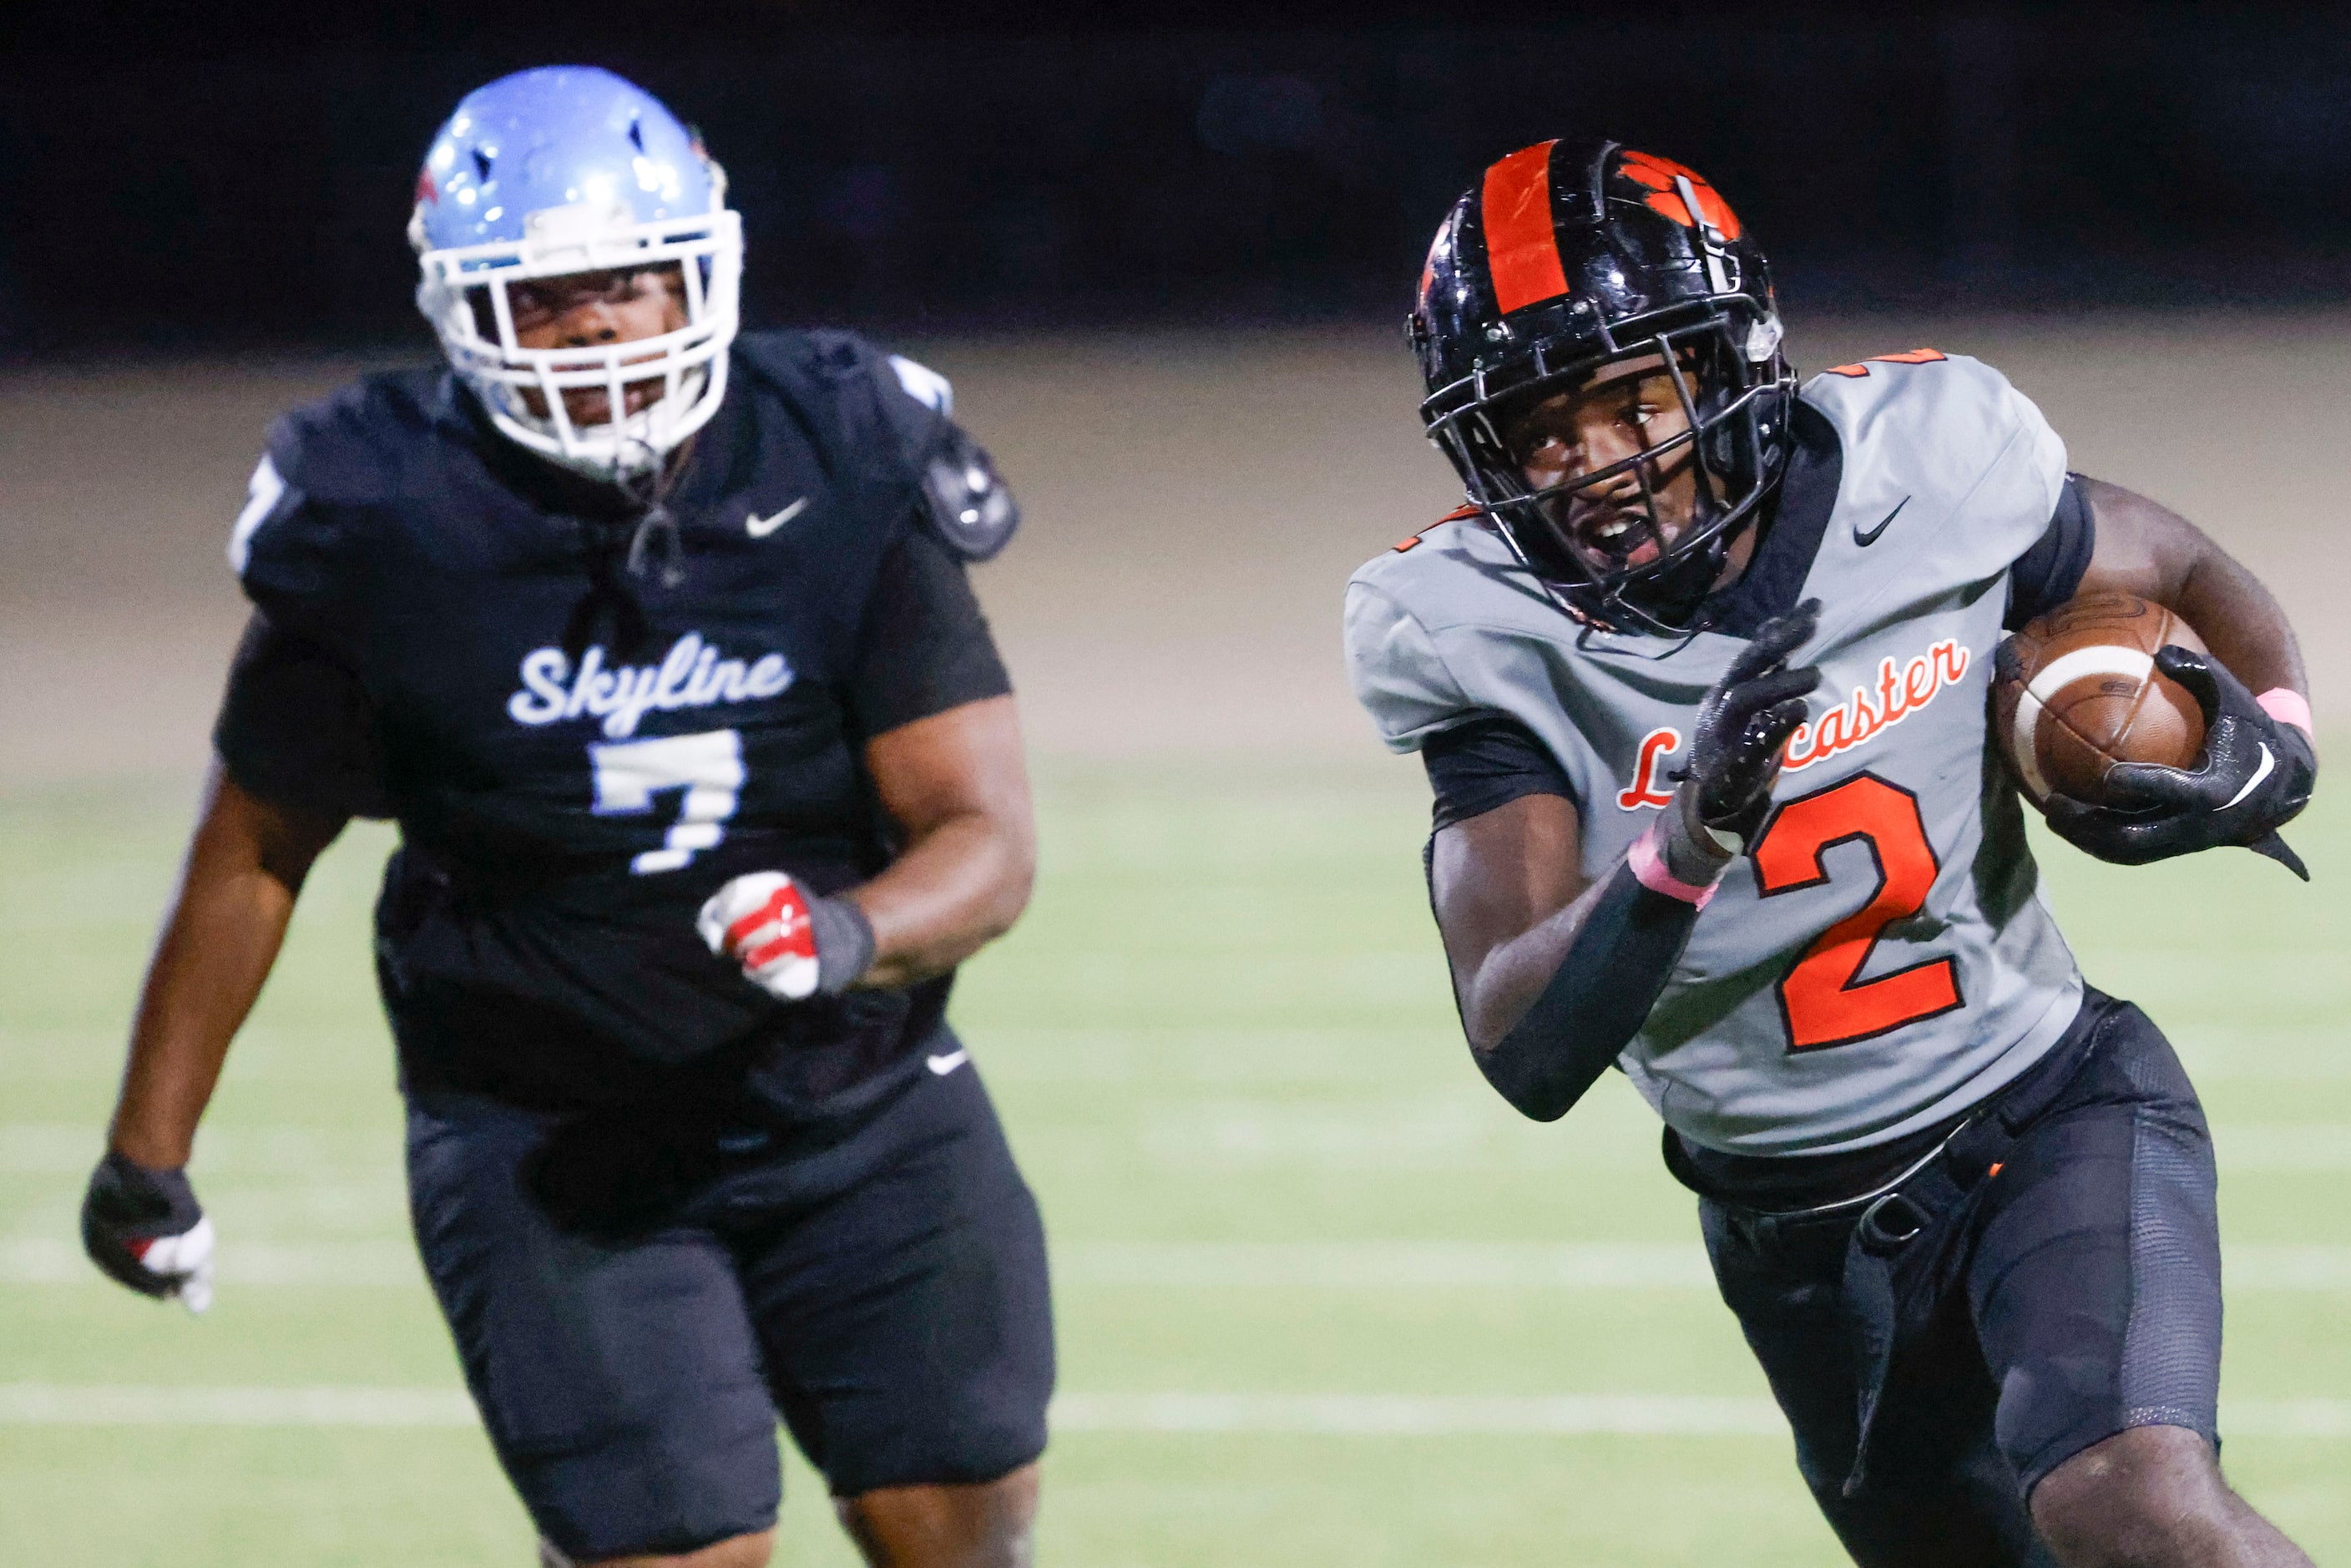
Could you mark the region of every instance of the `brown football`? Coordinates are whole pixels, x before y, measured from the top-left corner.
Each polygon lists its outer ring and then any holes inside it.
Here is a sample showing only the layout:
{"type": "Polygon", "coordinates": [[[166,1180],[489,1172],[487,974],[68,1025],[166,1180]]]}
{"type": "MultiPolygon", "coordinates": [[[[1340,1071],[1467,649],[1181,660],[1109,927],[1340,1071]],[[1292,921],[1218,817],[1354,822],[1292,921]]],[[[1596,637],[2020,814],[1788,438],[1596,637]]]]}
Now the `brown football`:
{"type": "Polygon", "coordinates": [[[2204,653],[2206,646],[2191,627],[2165,608],[2125,593],[2106,593],[2076,598],[2029,623],[2007,641],[1996,661],[1992,716],[1994,737],[2029,798],[2038,804],[2054,792],[2093,805],[2105,803],[2105,774],[2116,762],[2139,762],[2192,768],[2200,752],[2205,730],[2200,706],[2188,691],[2153,667],[2152,654],[2168,643],[2204,653]]]}

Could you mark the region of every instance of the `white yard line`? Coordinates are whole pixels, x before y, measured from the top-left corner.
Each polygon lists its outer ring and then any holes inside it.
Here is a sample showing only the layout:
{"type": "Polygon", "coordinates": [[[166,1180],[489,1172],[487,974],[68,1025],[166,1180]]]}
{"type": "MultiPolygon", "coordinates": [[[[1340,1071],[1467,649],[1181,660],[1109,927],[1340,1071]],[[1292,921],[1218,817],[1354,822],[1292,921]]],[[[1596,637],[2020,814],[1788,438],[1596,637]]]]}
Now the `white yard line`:
{"type": "MultiPolygon", "coordinates": [[[[1786,1437],[1779,1411],[1766,1399],[1671,1395],[1610,1395],[1523,1396],[1186,1393],[1108,1395],[1065,1394],[1053,1402],[1051,1424],[1063,1433],[1413,1437],[1589,1435],[1786,1437]]],[[[429,1388],[88,1385],[0,1383],[0,1426],[464,1428],[475,1425],[474,1407],[461,1390],[429,1388]]],[[[2351,1400],[2230,1401],[2221,1411],[2221,1426],[2231,1435],[2314,1439],[2351,1437],[2351,1400]]]]}
{"type": "Polygon", "coordinates": [[[1631,1395],[1529,1396],[1207,1394],[1064,1395],[1053,1401],[1051,1425],[1062,1432],[1309,1435],[1349,1436],[1631,1435],[1785,1437],[1788,1429],[1777,1408],[1766,1399],[1693,1396],[1631,1395]]]}
{"type": "MultiPolygon", "coordinates": [[[[1065,1243],[1051,1249],[1055,1281],[1072,1289],[1303,1289],[1369,1291],[1430,1289],[1585,1291],[1631,1290],[1712,1291],[1713,1284],[1702,1248],[1695,1239],[1685,1242],[1527,1243],[1427,1241],[1065,1243]]],[[[218,1269],[223,1289],[251,1287],[423,1288],[424,1280],[412,1243],[402,1239],[282,1243],[237,1239],[233,1234],[222,1241],[218,1269]]],[[[2241,1244],[2224,1248],[2224,1283],[2231,1293],[2293,1291],[2351,1292],[2351,1246],[2241,1244]]],[[[0,1237],[0,1285],[101,1285],[101,1279],[68,1236],[0,1237]]]]}
{"type": "MultiPolygon", "coordinates": [[[[423,1275],[413,1243],[403,1240],[313,1242],[288,1244],[230,1239],[221,1246],[216,1265],[230,1286],[324,1286],[423,1288],[423,1275]]],[[[0,1239],[0,1284],[80,1284],[104,1281],[74,1240],[60,1237],[35,1236],[0,1239]]]]}
{"type": "Polygon", "coordinates": [[[62,1426],[467,1427],[477,1424],[475,1410],[464,1391],[424,1388],[89,1385],[19,1383],[0,1385],[0,1426],[62,1426]]]}
{"type": "MultiPolygon", "coordinates": [[[[401,1132],[397,1124],[341,1127],[279,1124],[267,1125],[205,1128],[197,1134],[193,1174],[201,1184],[206,1176],[277,1176],[291,1180],[371,1178],[400,1181],[401,1132]]],[[[0,1123],[0,1174],[68,1176],[79,1182],[104,1150],[103,1124],[0,1123]]]]}
{"type": "Polygon", "coordinates": [[[1694,1237],[1687,1242],[1541,1243],[1424,1241],[1067,1243],[1051,1248],[1055,1281],[1074,1285],[1170,1288],[1252,1287],[1360,1289],[1417,1288],[1712,1289],[1712,1281],[1703,1249],[1694,1237]]]}

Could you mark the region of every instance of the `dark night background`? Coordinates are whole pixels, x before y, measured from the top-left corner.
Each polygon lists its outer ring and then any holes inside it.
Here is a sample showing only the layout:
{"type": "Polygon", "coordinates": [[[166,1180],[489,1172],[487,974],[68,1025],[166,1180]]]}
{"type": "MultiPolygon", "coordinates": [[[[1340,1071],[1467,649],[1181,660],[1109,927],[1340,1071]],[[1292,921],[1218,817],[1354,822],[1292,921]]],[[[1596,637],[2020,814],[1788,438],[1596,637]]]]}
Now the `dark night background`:
{"type": "Polygon", "coordinates": [[[1706,170],[1771,248],[1792,305],[1991,308],[2328,302],[2351,280],[2351,30],[2336,10],[2160,5],[2047,15],[2018,8],[1307,6],[1168,12],[819,5],[565,5],[527,16],[438,5],[104,13],[32,0],[0,25],[0,352],[38,359],[128,348],[366,345],[414,336],[403,225],[415,163],[434,127],[465,89],[522,64],[586,59],[634,77],[705,130],[748,224],[752,319],[850,320],[922,329],[1364,319],[1398,316],[1427,235],[1449,199],[1500,152],[1551,134],[1603,131],[1706,170]]]}

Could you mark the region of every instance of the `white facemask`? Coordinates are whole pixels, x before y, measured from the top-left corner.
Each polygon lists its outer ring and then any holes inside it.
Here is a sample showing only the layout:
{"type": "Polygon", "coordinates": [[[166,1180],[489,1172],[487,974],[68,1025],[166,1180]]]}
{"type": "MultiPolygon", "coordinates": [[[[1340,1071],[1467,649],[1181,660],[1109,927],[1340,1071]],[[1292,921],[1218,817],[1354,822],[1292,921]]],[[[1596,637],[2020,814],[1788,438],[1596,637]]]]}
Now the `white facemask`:
{"type": "Polygon", "coordinates": [[[457,373],[475,390],[497,428],[509,438],[562,466],[599,478],[617,479],[647,473],[710,419],[725,395],[728,347],[737,332],[743,246],[738,214],[723,206],[724,177],[712,163],[712,211],[697,215],[639,224],[624,201],[590,200],[528,214],[519,241],[428,249],[420,219],[410,227],[423,273],[415,298],[457,373]],[[587,272],[671,267],[682,276],[686,325],[656,337],[587,348],[525,349],[517,341],[507,289],[521,281],[587,272]],[[574,423],[561,394],[583,387],[602,390],[613,417],[594,426],[574,423]],[[627,387],[658,382],[660,395],[633,413],[625,413],[627,387]],[[486,336],[475,307],[477,298],[486,305],[496,336],[486,336]],[[533,413],[525,392],[533,391],[545,413],[533,413]]]}

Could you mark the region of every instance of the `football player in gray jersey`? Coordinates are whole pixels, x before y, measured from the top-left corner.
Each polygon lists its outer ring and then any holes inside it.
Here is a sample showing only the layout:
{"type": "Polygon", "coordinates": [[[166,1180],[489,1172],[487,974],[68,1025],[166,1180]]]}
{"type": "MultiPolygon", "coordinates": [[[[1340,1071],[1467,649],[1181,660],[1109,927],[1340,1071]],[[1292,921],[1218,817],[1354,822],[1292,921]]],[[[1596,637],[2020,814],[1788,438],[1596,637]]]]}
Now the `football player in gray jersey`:
{"type": "Polygon", "coordinates": [[[2053,802],[2052,826],[2090,853],[2128,863],[2233,844],[2300,866],[2275,833],[2306,801],[2315,772],[2300,655],[2273,597],[2191,524],[2128,490],[2067,472],[2063,444],[2032,404],[1986,365],[1925,349],[1835,367],[1800,388],[1784,355],[1767,263],[1728,204],[1691,169],[1611,143],[1545,142],[1499,161],[1449,211],[1432,248],[1409,327],[1428,390],[1423,419],[1468,486],[1468,505],[1361,569],[1349,586],[1345,638],[1353,685],[1393,749],[1422,753],[1437,798],[1427,873],[1471,1054],[1496,1089],[1531,1118],[1560,1117],[1613,1062],[1662,1115],[1668,1167],[1695,1191],[1717,1277],[1794,1429],[1800,1470],[1850,1553],[1863,1564],[2274,1564],[2307,1560],[2225,1484],[2216,1461],[2220,1282],[2210,1137],[2195,1094],[2164,1038],[2137,1009],[2086,987],[2040,892],[2015,790],[1988,745],[1987,695],[2003,632],[2083,591],[2123,590],[2174,609],[2212,649],[2158,655],[2206,709],[2205,752],[2193,769],[2127,767],[2109,777],[2127,810],[2053,802]]]}

